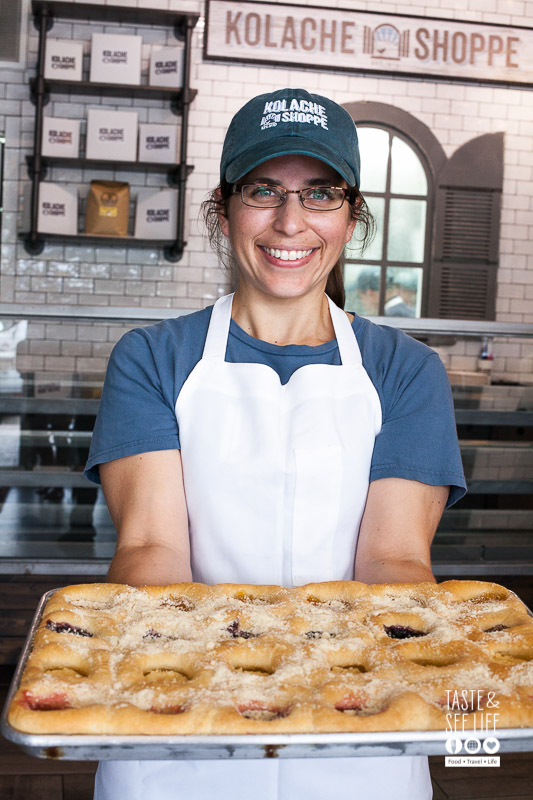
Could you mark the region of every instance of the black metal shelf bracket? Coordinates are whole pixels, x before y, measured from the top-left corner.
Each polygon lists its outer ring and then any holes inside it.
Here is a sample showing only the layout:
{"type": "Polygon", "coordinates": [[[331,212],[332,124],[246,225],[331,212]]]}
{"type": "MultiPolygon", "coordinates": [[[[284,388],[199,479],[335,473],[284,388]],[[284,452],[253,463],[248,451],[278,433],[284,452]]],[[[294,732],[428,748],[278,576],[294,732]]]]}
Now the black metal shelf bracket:
{"type": "Polygon", "coordinates": [[[172,247],[165,249],[165,258],[173,263],[180,261],[186,244],[184,237],[185,193],[188,174],[187,165],[187,135],[190,105],[192,101],[190,86],[192,33],[197,21],[197,17],[187,16],[178,27],[183,33],[184,39],[183,73],[182,90],[182,132],[180,144],[180,165],[178,171],[178,199],[177,210],[176,241],[172,247]]]}
{"type": "Polygon", "coordinates": [[[33,25],[40,33],[42,29],[42,20],[44,16],[46,19],[46,33],[52,29],[54,23],[54,19],[52,11],[50,7],[47,3],[44,3],[36,7],[33,12],[33,25]]]}
{"type": "Polygon", "coordinates": [[[35,116],[33,158],[31,181],[30,229],[25,241],[25,249],[31,255],[39,255],[44,248],[44,242],[38,233],[39,193],[39,188],[43,172],[42,153],[42,132],[43,110],[45,103],[45,89],[44,74],[47,31],[52,27],[53,21],[48,6],[44,5],[40,8],[39,13],[35,15],[34,20],[39,29],[39,37],[37,71],[37,75],[34,85],[35,116]]]}
{"type": "Polygon", "coordinates": [[[45,241],[36,234],[32,235],[30,232],[23,240],[25,251],[30,255],[36,256],[41,254],[43,252],[45,245],[45,241]]]}

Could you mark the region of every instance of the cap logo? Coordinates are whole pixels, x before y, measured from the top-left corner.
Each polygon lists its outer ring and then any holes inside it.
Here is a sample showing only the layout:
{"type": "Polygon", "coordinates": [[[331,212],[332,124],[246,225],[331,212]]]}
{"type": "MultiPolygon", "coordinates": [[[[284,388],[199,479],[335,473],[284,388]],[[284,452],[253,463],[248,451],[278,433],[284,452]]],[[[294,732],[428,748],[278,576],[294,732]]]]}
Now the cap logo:
{"type": "Polygon", "coordinates": [[[289,103],[287,98],[283,98],[265,103],[263,114],[261,121],[261,130],[275,127],[280,123],[290,123],[295,122],[299,123],[312,124],[328,130],[328,120],[324,106],[304,99],[299,100],[294,97],[289,103]]]}

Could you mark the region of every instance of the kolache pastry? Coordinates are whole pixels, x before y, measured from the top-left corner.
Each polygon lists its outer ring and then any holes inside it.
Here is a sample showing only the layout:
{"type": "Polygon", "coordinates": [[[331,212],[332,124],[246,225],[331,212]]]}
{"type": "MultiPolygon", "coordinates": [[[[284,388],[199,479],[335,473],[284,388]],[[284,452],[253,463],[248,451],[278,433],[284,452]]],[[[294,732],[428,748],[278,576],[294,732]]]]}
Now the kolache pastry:
{"type": "Polygon", "coordinates": [[[463,730],[485,726],[481,716],[497,715],[495,728],[533,726],[533,620],[518,597],[499,584],[452,579],[441,583],[367,584],[351,581],[316,583],[294,588],[254,585],[185,583],[167,586],[134,587],[112,584],[73,585],[56,591],[47,602],[19,686],[10,705],[8,721],[18,731],[45,734],[207,734],[308,733],[450,729],[449,719],[459,714],[463,730]]]}

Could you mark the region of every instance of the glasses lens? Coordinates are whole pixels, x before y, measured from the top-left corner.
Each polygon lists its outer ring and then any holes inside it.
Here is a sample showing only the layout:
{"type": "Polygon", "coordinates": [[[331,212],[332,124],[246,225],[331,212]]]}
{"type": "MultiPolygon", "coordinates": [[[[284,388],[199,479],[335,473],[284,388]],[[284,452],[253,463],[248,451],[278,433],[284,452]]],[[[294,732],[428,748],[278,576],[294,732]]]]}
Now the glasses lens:
{"type": "Polygon", "coordinates": [[[244,203],[250,206],[261,208],[270,208],[279,206],[283,203],[284,191],[281,187],[261,184],[252,184],[241,186],[242,199],[244,203]]]}
{"type": "Polygon", "coordinates": [[[343,188],[331,187],[313,187],[308,189],[302,190],[301,196],[304,207],[313,210],[333,210],[341,207],[345,198],[345,194],[343,188]]]}

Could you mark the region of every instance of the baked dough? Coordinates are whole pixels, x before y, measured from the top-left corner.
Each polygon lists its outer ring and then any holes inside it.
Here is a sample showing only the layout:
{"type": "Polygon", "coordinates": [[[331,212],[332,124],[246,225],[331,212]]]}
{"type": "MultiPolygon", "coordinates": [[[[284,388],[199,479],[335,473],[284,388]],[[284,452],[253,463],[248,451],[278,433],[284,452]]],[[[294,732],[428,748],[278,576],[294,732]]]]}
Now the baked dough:
{"type": "Polygon", "coordinates": [[[496,728],[533,726],[533,620],[515,594],[495,583],[450,580],[442,583],[366,584],[350,581],[318,583],[294,588],[233,584],[207,585],[192,583],[134,588],[115,584],[72,585],[56,591],[47,601],[22,678],[9,710],[9,724],[22,732],[53,734],[220,734],[346,732],[450,729],[450,721],[458,715],[465,729],[494,727],[489,715],[497,714],[496,728]]]}

